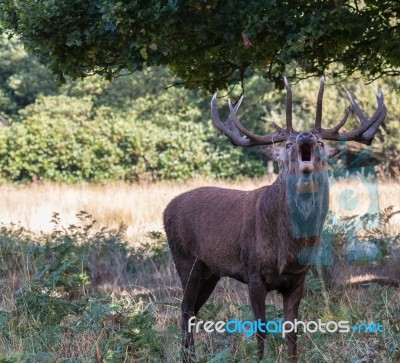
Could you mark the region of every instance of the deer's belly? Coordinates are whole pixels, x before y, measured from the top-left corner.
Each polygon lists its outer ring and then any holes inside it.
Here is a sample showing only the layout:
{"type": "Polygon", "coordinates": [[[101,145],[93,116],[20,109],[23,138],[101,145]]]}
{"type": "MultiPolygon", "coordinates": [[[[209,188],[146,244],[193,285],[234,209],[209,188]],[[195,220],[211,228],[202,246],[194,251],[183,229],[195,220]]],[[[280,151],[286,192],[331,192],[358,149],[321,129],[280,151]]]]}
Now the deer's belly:
{"type": "Polygon", "coordinates": [[[267,273],[263,276],[263,281],[267,291],[271,291],[276,290],[281,293],[288,291],[294,287],[292,286],[298,285],[299,281],[304,279],[309,269],[308,265],[302,270],[298,271],[295,273],[286,273],[281,274],[277,272],[267,273]]]}

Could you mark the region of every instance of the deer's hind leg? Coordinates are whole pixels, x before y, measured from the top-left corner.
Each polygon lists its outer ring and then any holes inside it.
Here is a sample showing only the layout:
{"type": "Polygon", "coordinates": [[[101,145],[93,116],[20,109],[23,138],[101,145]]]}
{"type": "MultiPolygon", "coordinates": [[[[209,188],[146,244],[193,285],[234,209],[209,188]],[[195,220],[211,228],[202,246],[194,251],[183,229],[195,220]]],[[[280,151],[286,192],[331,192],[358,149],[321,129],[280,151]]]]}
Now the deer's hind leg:
{"type": "Polygon", "coordinates": [[[199,286],[196,304],[195,305],[194,313],[197,317],[197,315],[199,311],[206,302],[212,293],[220,279],[220,277],[216,275],[212,275],[209,277],[205,278],[201,278],[199,282],[199,286]]]}
{"type": "Polygon", "coordinates": [[[175,265],[181,280],[182,285],[183,295],[181,306],[182,318],[182,322],[181,326],[183,335],[182,342],[182,356],[183,362],[190,362],[195,356],[193,332],[194,326],[189,332],[189,319],[195,315],[195,309],[199,294],[199,288],[201,275],[205,267],[204,263],[196,258],[191,257],[189,258],[184,258],[176,259],[175,265]]]}

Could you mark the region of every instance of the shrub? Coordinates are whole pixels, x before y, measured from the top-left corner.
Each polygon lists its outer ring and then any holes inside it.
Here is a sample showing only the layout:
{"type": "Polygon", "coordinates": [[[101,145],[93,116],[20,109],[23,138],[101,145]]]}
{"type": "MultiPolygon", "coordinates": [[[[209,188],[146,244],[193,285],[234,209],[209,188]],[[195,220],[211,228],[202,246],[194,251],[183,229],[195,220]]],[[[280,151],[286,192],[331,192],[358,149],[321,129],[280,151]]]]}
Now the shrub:
{"type": "MultiPolygon", "coordinates": [[[[87,212],[81,212],[77,215],[81,223],[62,229],[57,213],[53,215],[54,231],[48,235],[34,236],[21,228],[2,228],[0,232],[0,248],[1,282],[6,288],[2,293],[2,298],[12,304],[1,305],[0,314],[0,362],[52,362],[67,359],[85,359],[91,361],[95,357],[106,362],[122,362],[151,354],[163,361],[163,354],[155,327],[156,323],[155,313],[140,301],[133,302],[128,299],[114,297],[110,290],[120,291],[130,283],[136,267],[145,263],[146,257],[143,249],[134,250],[125,243],[124,226],[115,231],[103,229],[96,231],[92,228],[95,222],[87,212]],[[102,288],[105,283],[108,288],[102,288]]],[[[147,256],[161,256],[163,247],[154,247],[154,252],[147,256]]]]}

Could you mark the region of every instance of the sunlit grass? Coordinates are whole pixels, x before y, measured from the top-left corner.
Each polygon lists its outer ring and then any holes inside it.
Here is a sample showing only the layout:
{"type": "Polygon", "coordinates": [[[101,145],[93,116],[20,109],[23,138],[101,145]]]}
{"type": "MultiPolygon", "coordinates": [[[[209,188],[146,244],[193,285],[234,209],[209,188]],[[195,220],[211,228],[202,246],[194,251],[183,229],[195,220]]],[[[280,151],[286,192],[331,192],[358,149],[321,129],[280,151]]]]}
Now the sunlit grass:
{"type": "MultiPolygon", "coordinates": [[[[200,179],[196,179],[183,182],[173,182],[165,181],[153,183],[131,184],[126,183],[90,184],[83,183],[74,185],[47,183],[35,183],[28,185],[19,185],[5,184],[0,187],[0,222],[6,224],[19,224],[33,232],[49,232],[53,228],[50,222],[53,211],[59,213],[62,224],[66,226],[77,223],[76,215],[79,211],[84,210],[92,215],[99,227],[117,228],[123,222],[128,228],[127,232],[129,240],[133,243],[139,242],[148,231],[162,231],[162,212],[170,200],[181,193],[197,187],[209,185],[247,190],[251,190],[272,183],[273,178],[249,179],[237,181],[223,181],[200,179]]],[[[383,181],[378,184],[380,209],[390,206],[394,206],[395,210],[400,209],[400,195],[399,191],[400,183],[383,181]]],[[[343,211],[338,204],[338,196],[341,191],[350,186],[345,183],[337,183],[332,190],[330,200],[331,209],[340,215],[343,211]]],[[[393,234],[400,232],[400,214],[392,219],[389,232],[393,234]]],[[[362,201],[368,200],[367,190],[359,190],[362,201]]]]}

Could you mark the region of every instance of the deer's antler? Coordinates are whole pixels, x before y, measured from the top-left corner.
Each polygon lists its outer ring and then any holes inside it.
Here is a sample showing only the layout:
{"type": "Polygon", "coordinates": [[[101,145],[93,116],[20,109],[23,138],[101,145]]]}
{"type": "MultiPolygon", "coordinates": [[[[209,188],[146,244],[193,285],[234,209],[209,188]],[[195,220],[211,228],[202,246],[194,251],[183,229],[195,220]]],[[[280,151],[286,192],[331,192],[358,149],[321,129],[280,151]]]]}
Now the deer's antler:
{"type": "MultiPolygon", "coordinates": [[[[217,129],[230,138],[234,145],[245,147],[268,145],[285,141],[290,134],[295,132],[292,125],[292,92],[288,80],[284,76],[284,81],[287,94],[286,117],[286,130],[274,123],[272,124],[278,132],[261,136],[253,133],[245,128],[237,119],[237,113],[243,99],[243,95],[239,100],[234,107],[228,99],[230,114],[228,120],[224,123],[220,121],[217,106],[217,94],[214,95],[211,101],[211,117],[213,122],[217,129]]],[[[364,115],[351,94],[347,91],[351,103],[361,123],[360,127],[354,130],[346,132],[338,132],[348,119],[351,109],[347,109],[343,118],[334,128],[328,129],[321,128],[322,118],[322,109],[324,89],[324,83],[323,78],[321,78],[317,101],[317,105],[314,129],[311,131],[319,133],[323,139],[337,141],[354,141],[368,145],[370,145],[379,127],[387,115],[387,109],[384,103],[384,96],[382,91],[380,95],[376,95],[378,106],[373,116],[369,119],[364,115]]]]}
{"type": "Polygon", "coordinates": [[[313,131],[318,132],[323,139],[338,141],[354,141],[368,145],[370,145],[379,127],[387,115],[387,109],[384,103],[384,95],[382,90],[381,95],[376,95],[378,106],[373,116],[369,119],[365,116],[348,90],[347,92],[348,96],[353,107],[361,123],[361,126],[354,130],[347,132],[338,132],[346,122],[350,113],[351,109],[347,109],[343,118],[334,128],[326,129],[321,128],[322,108],[322,104],[324,88],[324,84],[323,79],[321,79],[317,102],[317,107],[315,125],[313,131]]]}
{"type": "Polygon", "coordinates": [[[277,124],[273,123],[273,126],[276,128],[277,132],[261,136],[253,133],[245,128],[239,121],[237,118],[237,112],[243,99],[243,95],[238,101],[235,106],[233,106],[230,99],[228,99],[230,114],[227,121],[223,123],[219,117],[217,105],[217,93],[214,94],[211,101],[211,117],[213,122],[217,129],[230,138],[233,144],[237,146],[248,147],[267,145],[286,141],[288,135],[294,132],[292,125],[292,92],[289,84],[285,76],[284,80],[287,93],[286,118],[286,129],[281,128],[277,124]]]}

